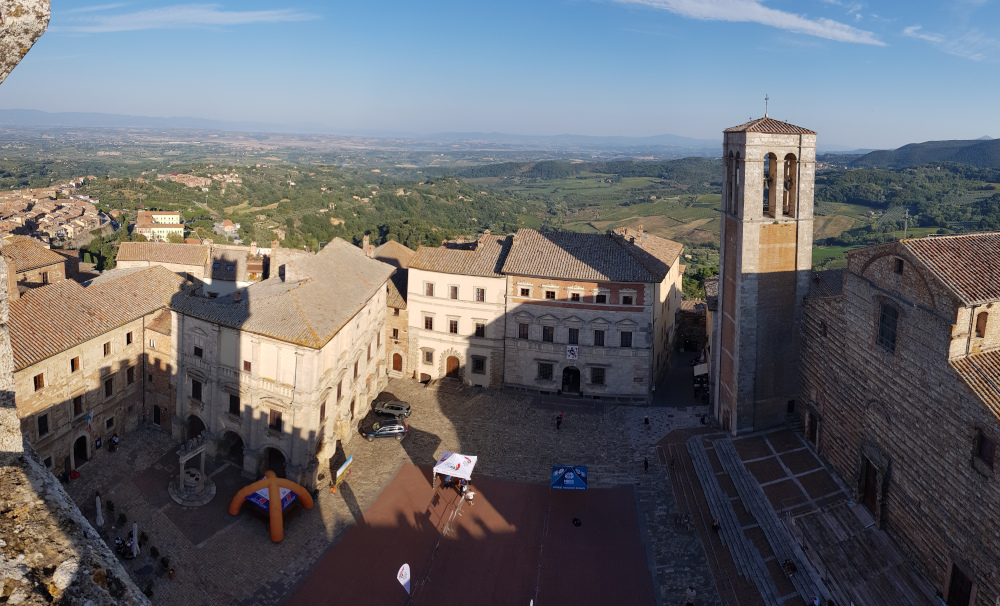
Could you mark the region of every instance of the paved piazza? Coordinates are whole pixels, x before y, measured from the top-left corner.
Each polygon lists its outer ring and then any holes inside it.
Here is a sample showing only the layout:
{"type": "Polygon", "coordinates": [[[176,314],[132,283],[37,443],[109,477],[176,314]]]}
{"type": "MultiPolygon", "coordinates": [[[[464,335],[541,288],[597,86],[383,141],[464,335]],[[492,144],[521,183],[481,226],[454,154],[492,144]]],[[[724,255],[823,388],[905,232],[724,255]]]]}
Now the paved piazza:
{"type": "Polygon", "coordinates": [[[126,529],[103,527],[104,538],[126,535],[134,520],[150,539],[139,558],[125,562],[141,590],[152,586],[154,604],[218,605],[280,604],[376,498],[404,462],[430,467],[443,449],[479,455],[476,474],[527,482],[547,484],[552,463],[588,465],[592,487],[633,485],[646,522],[645,535],[664,604],[681,603],[684,589],[691,583],[698,591],[698,606],[719,603],[702,545],[695,532],[676,524],[676,507],[666,468],[657,455],[655,444],[673,429],[698,426],[707,406],[691,406],[690,367],[680,361],[675,372],[677,389],[660,388],[661,401],[650,407],[612,405],[590,400],[574,400],[472,388],[431,388],[407,379],[392,380],[380,399],[401,399],[413,404],[409,435],[402,441],[353,439],[346,451],[355,457],[353,473],[336,494],[320,491],[314,510],[303,510],[287,522],[284,542],[272,544],[264,523],[245,512],[234,518],[225,512],[233,493],[246,482],[230,464],[208,464],[207,469],[219,489],[214,501],[200,508],[183,509],[167,496],[166,483],[177,474],[177,444],[164,432],[149,428],[127,436],[116,454],[107,453],[80,468],[81,478],[70,483],[69,491],[89,520],[95,520],[94,495],[97,490],[127,517],[126,529]],[[176,577],[169,581],[161,565],[148,555],[149,544],[169,558],[176,577]],[[555,429],[555,417],[560,410],[566,414],[560,431],[555,429]],[[651,464],[647,475],[643,470],[644,457],[651,464]],[[645,430],[643,418],[649,416],[651,426],[645,430]]]}

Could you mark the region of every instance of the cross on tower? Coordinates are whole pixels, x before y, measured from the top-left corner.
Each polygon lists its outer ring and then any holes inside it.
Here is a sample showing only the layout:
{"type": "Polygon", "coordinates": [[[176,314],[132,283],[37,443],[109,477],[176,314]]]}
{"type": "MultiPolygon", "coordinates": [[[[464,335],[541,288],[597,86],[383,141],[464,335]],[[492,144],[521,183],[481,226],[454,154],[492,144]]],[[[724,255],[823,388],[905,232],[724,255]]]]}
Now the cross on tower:
{"type": "Polygon", "coordinates": [[[768,105],[769,97],[766,93],[765,98],[765,117],[767,117],[768,113],[768,105]]]}

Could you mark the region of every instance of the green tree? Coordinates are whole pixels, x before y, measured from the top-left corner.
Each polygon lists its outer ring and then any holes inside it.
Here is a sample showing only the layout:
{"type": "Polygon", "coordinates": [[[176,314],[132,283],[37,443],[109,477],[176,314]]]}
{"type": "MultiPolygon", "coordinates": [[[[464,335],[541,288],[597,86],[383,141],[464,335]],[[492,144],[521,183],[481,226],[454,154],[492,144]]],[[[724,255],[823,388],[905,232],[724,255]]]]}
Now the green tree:
{"type": "Polygon", "coordinates": [[[131,241],[136,242],[148,242],[148,238],[142,234],[134,233],[133,235],[132,233],[131,241]]]}
{"type": "Polygon", "coordinates": [[[170,243],[180,244],[184,243],[184,238],[182,235],[175,233],[169,233],[166,240],[170,243]]]}

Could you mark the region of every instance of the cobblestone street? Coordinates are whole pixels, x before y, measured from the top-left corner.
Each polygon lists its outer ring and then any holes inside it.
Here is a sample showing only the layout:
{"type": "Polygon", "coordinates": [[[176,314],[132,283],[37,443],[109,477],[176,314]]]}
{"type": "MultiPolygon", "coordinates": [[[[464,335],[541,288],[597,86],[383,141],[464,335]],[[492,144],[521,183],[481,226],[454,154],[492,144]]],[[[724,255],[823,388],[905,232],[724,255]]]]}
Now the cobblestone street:
{"type": "Polygon", "coordinates": [[[698,606],[719,603],[698,534],[676,523],[677,511],[664,460],[656,451],[656,442],[675,429],[697,427],[707,406],[669,407],[670,395],[661,393],[656,406],[644,407],[610,405],[594,400],[577,400],[470,388],[428,387],[407,379],[391,381],[380,399],[401,399],[413,405],[409,435],[401,442],[380,439],[371,444],[356,436],[345,450],[354,457],[353,473],[336,494],[320,491],[314,510],[302,511],[287,523],[284,542],[271,544],[264,524],[245,513],[234,518],[225,513],[234,488],[244,480],[226,463],[206,468],[220,488],[213,502],[200,508],[183,510],[166,496],[166,484],[176,471],[176,444],[166,433],[150,428],[128,436],[116,454],[105,453],[80,469],[82,477],[70,483],[69,491],[90,521],[94,519],[94,496],[97,489],[127,517],[126,530],[103,528],[104,537],[123,536],[134,520],[177,572],[172,581],[147,553],[126,563],[141,590],[152,584],[154,604],[280,604],[320,558],[369,507],[405,461],[429,467],[444,449],[478,455],[476,474],[534,483],[548,483],[552,463],[587,465],[592,487],[633,485],[645,520],[650,554],[664,605],[681,604],[684,589],[692,584],[698,592],[698,606]],[[556,430],[555,419],[558,412],[566,414],[560,429],[556,430]],[[649,460],[649,472],[644,473],[644,459],[649,460]]]}

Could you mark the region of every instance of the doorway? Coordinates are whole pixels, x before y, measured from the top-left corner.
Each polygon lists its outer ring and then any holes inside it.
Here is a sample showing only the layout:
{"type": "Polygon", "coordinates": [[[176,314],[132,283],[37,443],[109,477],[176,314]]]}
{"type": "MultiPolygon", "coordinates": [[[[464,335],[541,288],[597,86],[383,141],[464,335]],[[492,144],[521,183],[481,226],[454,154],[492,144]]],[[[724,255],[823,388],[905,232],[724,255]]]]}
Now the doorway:
{"type": "Polygon", "coordinates": [[[153,405],[153,424],[160,427],[161,421],[161,408],[157,405],[153,405]]]}
{"type": "Polygon", "coordinates": [[[224,435],[219,447],[219,454],[226,460],[232,463],[237,467],[242,469],[244,456],[244,443],[242,437],[235,432],[227,431],[224,435]]]}
{"type": "Polygon", "coordinates": [[[392,359],[392,367],[393,371],[402,372],[403,368],[403,362],[402,357],[399,353],[394,353],[392,359]]]}
{"type": "Polygon", "coordinates": [[[188,418],[188,433],[187,438],[190,439],[194,438],[201,434],[206,429],[204,422],[198,417],[194,415],[190,415],[188,418]]]}
{"type": "Polygon", "coordinates": [[[863,457],[861,479],[860,477],[862,495],[861,502],[877,520],[878,518],[877,509],[877,505],[879,493],[878,484],[878,471],[874,464],[866,457],[863,457]]]}
{"type": "Polygon", "coordinates": [[[73,454],[74,452],[74,468],[79,468],[84,463],[88,461],[88,438],[85,436],[80,436],[74,443],[73,454]]]}
{"type": "Polygon", "coordinates": [[[577,393],[580,391],[580,379],[581,375],[579,370],[575,367],[568,367],[564,369],[562,377],[562,392],[577,393]]]}
{"type": "Polygon", "coordinates": [[[274,472],[278,478],[286,478],[286,459],[282,452],[274,448],[269,447],[264,449],[261,456],[261,469],[260,474],[263,475],[265,471],[270,470],[274,472]]]}
{"type": "Polygon", "coordinates": [[[972,586],[972,581],[957,565],[953,564],[948,592],[947,606],[969,606],[971,600],[972,586]]]}
{"type": "Polygon", "coordinates": [[[453,356],[448,356],[446,362],[446,375],[448,378],[459,379],[459,361],[457,357],[453,356]]]}
{"type": "Polygon", "coordinates": [[[807,438],[816,448],[818,445],[818,420],[815,414],[809,413],[808,415],[807,438]]]}

